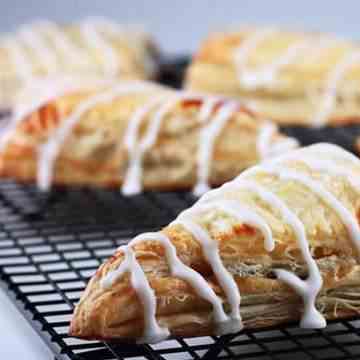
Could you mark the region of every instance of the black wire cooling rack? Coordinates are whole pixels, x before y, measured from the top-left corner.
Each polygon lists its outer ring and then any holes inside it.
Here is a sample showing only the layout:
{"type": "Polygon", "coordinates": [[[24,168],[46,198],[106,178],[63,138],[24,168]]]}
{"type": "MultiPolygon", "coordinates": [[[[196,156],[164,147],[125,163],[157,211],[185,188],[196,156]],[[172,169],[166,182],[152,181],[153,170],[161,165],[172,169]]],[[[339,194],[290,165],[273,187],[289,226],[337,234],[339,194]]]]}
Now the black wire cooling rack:
{"type": "MultiPolygon", "coordinates": [[[[155,345],[118,345],[94,341],[84,341],[72,338],[67,335],[72,312],[89,278],[101,263],[119,246],[140,232],[158,229],[169,222],[182,210],[190,206],[196,200],[190,193],[182,192],[146,193],[140,196],[124,198],[116,191],[76,189],[57,189],[48,194],[39,193],[35,187],[2,180],[0,184],[0,284],[25,317],[53,351],[55,358],[59,360],[69,359],[80,360],[120,359],[145,360],[190,360],[233,359],[279,360],[283,359],[302,360],[318,360],[322,359],[343,360],[360,358],[360,320],[354,319],[330,322],[325,330],[308,330],[298,329],[297,324],[254,331],[244,331],[238,334],[220,337],[208,337],[171,339],[155,345]]],[[[360,135],[360,127],[351,126],[346,128],[313,130],[297,128],[284,129],[291,135],[297,137],[304,145],[321,141],[335,142],[351,150],[356,135],[360,135]]],[[[179,73],[169,66],[164,73],[163,81],[172,84],[180,79],[179,73]]],[[[182,60],[175,64],[179,69],[186,62],[182,60]]]]}

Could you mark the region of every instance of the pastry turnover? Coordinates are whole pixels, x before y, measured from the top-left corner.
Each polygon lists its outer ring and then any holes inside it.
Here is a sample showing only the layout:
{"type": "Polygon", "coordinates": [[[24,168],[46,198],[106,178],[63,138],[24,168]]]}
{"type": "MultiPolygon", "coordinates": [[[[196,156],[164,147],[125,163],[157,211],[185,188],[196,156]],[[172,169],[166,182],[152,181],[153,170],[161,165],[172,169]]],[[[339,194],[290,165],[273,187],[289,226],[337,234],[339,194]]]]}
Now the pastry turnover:
{"type": "Polygon", "coordinates": [[[186,88],[194,90],[250,99],[259,113],[280,124],[312,126],[339,125],[360,122],[360,49],[359,44],[323,34],[282,31],[275,28],[246,28],[237,32],[219,33],[211,35],[203,44],[195,56],[187,72],[186,88]]]}
{"type": "Polygon", "coordinates": [[[137,194],[143,189],[182,189],[194,186],[197,194],[207,191],[210,185],[218,185],[233,178],[241,171],[263,159],[296,146],[296,141],[279,133],[275,125],[256,117],[251,111],[236,102],[217,97],[178,91],[148,82],[124,82],[114,85],[99,81],[73,84],[71,78],[67,80],[44,82],[34,86],[35,90],[28,89],[28,93],[38,94],[19,106],[11,122],[0,133],[0,176],[10,176],[22,181],[36,181],[41,189],[48,190],[53,182],[57,184],[112,187],[121,185],[124,194],[137,194]]]}
{"type": "Polygon", "coordinates": [[[194,206],[180,214],[177,219],[159,232],[140,234],[126,246],[120,247],[112,257],[100,267],[89,283],[75,311],[70,328],[71,335],[87,339],[135,339],[140,342],[156,342],[171,336],[194,336],[232,333],[244,328],[264,327],[290,321],[300,320],[300,326],[307,328],[322,328],[326,326],[326,319],[340,318],[357,314],[360,308],[360,268],[359,264],[360,238],[359,220],[360,190],[358,179],[360,174],[360,161],[355,156],[336,146],[328,144],[317,144],[265,162],[244,172],[234,180],[205,194],[194,206]]]}
{"type": "Polygon", "coordinates": [[[66,74],[79,77],[96,76],[123,79],[149,79],[156,76],[156,68],[157,52],[153,43],[148,35],[134,28],[121,26],[104,18],[88,18],[80,22],[68,25],[60,25],[47,21],[41,21],[20,27],[17,32],[2,36],[0,40],[0,108],[8,108],[12,106],[18,90],[31,81],[35,77],[58,76],[66,74]]]}

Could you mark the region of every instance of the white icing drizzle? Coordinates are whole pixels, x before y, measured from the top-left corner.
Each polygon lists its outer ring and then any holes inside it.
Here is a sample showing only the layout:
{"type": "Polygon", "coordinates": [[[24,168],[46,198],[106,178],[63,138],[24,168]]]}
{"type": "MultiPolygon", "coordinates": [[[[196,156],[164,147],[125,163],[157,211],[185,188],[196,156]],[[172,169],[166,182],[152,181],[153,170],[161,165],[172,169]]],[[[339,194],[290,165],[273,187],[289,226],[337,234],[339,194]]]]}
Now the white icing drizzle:
{"type": "Polygon", "coordinates": [[[73,128],[81,118],[83,114],[92,109],[97,104],[110,102],[121,96],[125,96],[129,94],[145,92],[153,90],[154,88],[153,84],[138,82],[131,83],[124,83],[114,87],[108,91],[94,96],[81,103],[69,117],[62,122],[62,124],[45,144],[41,146],[39,153],[37,181],[38,187],[42,190],[47,191],[50,187],[52,179],[54,163],[63,144],[73,128]]]}
{"type": "MultiPolygon", "coordinates": [[[[271,230],[264,220],[254,211],[248,207],[242,205],[235,201],[231,200],[220,200],[210,206],[209,206],[202,201],[197,202],[193,207],[189,209],[184,211],[179,215],[178,219],[191,216],[194,214],[208,210],[214,208],[214,207],[219,209],[230,215],[235,217],[243,222],[259,229],[262,233],[264,237],[264,246],[267,251],[271,251],[275,248],[275,244],[272,238],[271,230]]],[[[222,187],[218,189],[219,191],[222,187]]],[[[210,194],[213,192],[211,190],[210,194]]],[[[203,196],[206,197],[206,194],[203,196]]]]}
{"type": "Polygon", "coordinates": [[[100,53],[102,57],[102,61],[105,73],[110,76],[117,75],[119,71],[121,61],[119,56],[115,50],[112,45],[105,37],[101,32],[96,22],[86,20],[80,24],[80,31],[86,43],[92,48],[96,49],[100,53]]]}
{"type": "Polygon", "coordinates": [[[356,64],[360,63],[360,51],[355,51],[357,52],[352,52],[344,56],[342,60],[334,67],[330,73],[326,82],[325,90],[321,102],[321,104],[314,117],[311,123],[315,126],[322,126],[328,121],[336,102],[337,92],[337,88],[339,84],[344,78],[349,69],[356,64]]]}
{"type": "Polygon", "coordinates": [[[32,76],[33,72],[32,64],[29,60],[22,45],[10,38],[4,38],[1,44],[7,51],[10,57],[10,59],[14,65],[14,69],[24,82],[28,82],[32,76]]]}
{"type": "Polygon", "coordinates": [[[248,36],[245,40],[243,40],[240,46],[235,50],[234,55],[235,64],[237,69],[239,81],[241,81],[243,75],[246,70],[246,66],[250,55],[256,48],[258,45],[276,32],[276,30],[271,28],[262,29],[255,31],[252,35],[248,36]]]}
{"type": "Polygon", "coordinates": [[[360,228],[358,223],[356,219],[352,213],[333,195],[319,182],[315,180],[310,178],[308,175],[291,170],[280,170],[270,165],[269,167],[266,167],[266,171],[279,176],[280,179],[291,180],[295,181],[300,183],[311,190],[315,194],[321,198],[325,203],[335,211],[348,231],[349,234],[359,254],[360,254],[360,228]]]}
{"type": "Polygon", "coordinates": [[[179,92],[168,98],[162,97],[151,100],[142,107],[138,108],[132,117],[129,122],[129,126],[125,134],[124,142],[129,154],[130,163],[126,172],[122,189],[122,193],[126,195],[132,195],[140,193],[142,189],[141,179],[143,170],[142,168],[143,158],[147,151],[155,145],[162,123],[169,112],[177,104],[182,101],[191,100],[198,100],[203,101],[198,117],[200,123],[204,123],[210,116],[219,98],[211,97],[207,98],[202,95],[190,93],[179,92]],[[149,111],[159,104],[163,98],[163,103],[155,113],[150,120],[147,131],[143,138],[136,144],[136,140],[139,126],[146,117],[149,111]]]}
{"type": "MultiPolygon", "coordinates": [[[[176,220],[172,224],[180,224],[195,237],[197,241],[201,244],[203,253],[206,260],[210,265],[220,285],[224,291],[228,302],[231,308],[231,312],[229,321],[231,325],[232,331],[227,332],[234,332],[239,331],[242,327],[240,312],[240,292],[233,278],[226,269],[221,260],[217,242],[212,240],[205,230],[199,225],[190,220],[193,215],[212,209],[206,204],[197,203],[199,204],[186,211],[182,212],[176,220]]],[[[265,241],[265,248],[269,251],[273,251],[274,245],[271,233],[271,229],[259,215],[250,209],[241,205],[235,201],[229,200],[224,200],[213,205],[213,206],[243,222],[258,228],[263,234],[265,241]]]]}
{"type": "MultiPolygon", "coordinates": [[[[144,308],[144,324],[143,337],[137,342],[142,343],[153,343],[161,341],[167,338],[169,335],[168,329],[162,328],[159,326],[156,320],[156,297],[153,290],[150,286],[145,274],[137,260],[135,255],[130,245],[128,246],[123,246],[118,249],[124,252],[124,259],[118,268],[112,272],[108,273],[101,281],[101,285],[106,289],[110,288],[116,280],[127,272],[130,272],[130,277],[131,285],[139,298],[144,308]]],[[[144,239],[145,234],[140,236],[144,239]]],[[[137,241],[136,237],[133,241],[137,241]]]]}
{"type": "MultiPolygon", "coordinates": [[[[246,69],[246,63],[251,52],[255,50],[259,43],[274,33],[274,29],[262,29],[254,32],[254,34],[245,39],[240,47],[235,50],[234,57],[234,61],[237,68],[239,82],[245,87],[251,89],[255,89],[261,86],[271,86],[278,77],[280,70],[295,61],[296,58],[307,50],[311,50],[307,55],[311,61],[315,61],[324,51],[340,43],[340,39],[335,39],[322,36],[317,36],[313,39],[305,40],[301,40],[289,45],[287,49],[277,58],[271,63],[255,70],[246,69]]],[[[341,61],[339,61],[331,71],[327,79],[325,89],[321,101],[321,105],[316,111],[311,122],[315,126],[322,126],[327,122],[336,103],[337,91],[338,86],[350,68],[360,62],[360,51],[354,51],[345,55],[341,61]]]]}
{"type": "MultiPolygon", "coordinates": [[[[88,67],[91,60],[86,52],[72,41],[68,35],[53,22],[45,20],[40,20],[21,27],[14,37],[2,39],[1,45],[8,51],[11,60],[14,64],[15,71],[24,81],[28,81],[33,74],[33,64],[25,48],[30,49],[47,74],[51,74],[56,72],[58,68],[58,59],[51,46],[57,50],[64,60],[83,66],[88,67]],[[48,36],[51,40],[51,44],[48,43],[44,35],[48,36]]],[[[79,24],[80,32],[87,47],[96,49],[102,57],[101,63],[106,75],[117,75],[121,64],[121,60],[118,54],[110,42],[102,32],[103,28],[119,36],[122,34],[120,26],[109,21],[101,20],[94,18],[90,18],[83,21],[79,24]]]]}
{"type": "MultiPolygon", "coordinates": [[[[119,24],[112,21],[106,18],[97,16],[91,16],[86,20],[94,24],[102,29],[107,33],[117,38],[117,39],[122,38],[126,41],[130,34],[133,41],[127,41],[127,45],[131,47],[134,51],[135,55],[139,53],[138,41],[147,43],[147,35],[141,27],[132,25],[120,26],[119,24]]],[[[157,65],[155,60],[150,52],[141,53],[141,60],[143,63],[146,73],[155,75],[157,71],[157,65]]]]}
{"type": "Polygon", "coordinates": [[[235,332],[241,330],[243,326],[242,324],[240,312],[240,301],[241,299],[239,290],[236,283],[231,275],[227,270],[223,264],[219,252],[217,242],[212,240],[206,231],[202,229],[202,227],[192,221],[183,213],[182,216],[178,217],[173,223],[182,225],[186,230],[192,234],[201,245],[205,259],[210,265],[218,281],[221,285],[231,308],[231,313],[228,320],[231,327],[232,328],[230,332],[235,332]]]}
{"type": "MultiPolygon", "coordinates": [[[[226,124],[239,107],[239,104],[232,102],[225,102],[220,108],[208,126],[202,129],[200,135],[198,155],[198,170],[197,183],[195,186],[193,191],[196,196],[200,196],[209,190],[210,188],[208,181],[210,171],[213,148],[217,138],[226,124]]],[[[264,159],[270,156],[275,155],[283,151],[291,149],[298,145],[297,140],[286,138],[273,144],[271,142],[272,137],[276,133],[278,128],[275,124],[266,121],[259,129],[259,133],[256,142],[256,148],[259,155],[260,159],[264,159]]],[[[216,99],[212,100],[210,98],[210,102],[212,109],[216,104],[216,99]]]]}
{"type": "MultiPolygon", "coordinates": [[[[70,92],[92,87],[104,86],[112,82],[108,80],[99,78],[94,79],[88,78],[76,79],[76,77],[65,77],[57,78],[43,79],[39,80],[33,79],[31,83],[31,89],[37,91],[37,96],[30,102],[25,104],[21,103],[17,104],[14,110],[14,114],[8,124],[4,127],[0,129],[0,151],[4,149],[10,139],[13,135],[18,125],[23,121],[32,113],[53,99],[70,92]]],[[[23,92],[29,91],[25,86],[23,92]]]]}
{"type": "MultiPolygon", "coordinates": [[[[141,182],[143,157],[148,150],[154,145],[158,136],[163,120],[166,115],[181,99],[181,95],[177,94],[166,101],[155,113],[151,119],[146,133],[137,145],[133,148],[134,150],[130,159],[130,163],[126,174],[124,184],[122,190],[125,195],[133,195],[139,193],[142,188],[141,182]]],[[[124,141],[127,142],[129,137],[124,141]]]]}
{"type": "Polygon", "coordinates": [[[262,160],[272,156],[280,154],[285,151],[292,149],[298,146],[297,140],[292,138],[287,138],[280,139],[274,143],[272,143],[272,139],[277,132],[279,128],[274,124],[270,122],[266,122],[260,126],[258,136],[256,142],[256,147],[258,154],[259,158],[262,160]]]}
{"type": "Polygon", "coordinates": [[[276,80],[281,69],[292,63],[298,56],[308,49],[314,45],[313,41],[307,40],[300,40],[288,46],[288,48],[277,58],[269,64],[259,69],[244,71],[242,71],[240,79],[242,85],[248,88],[254,89],[260,86],[270,86],[276,80]]]}
{"type": "MultiPolygon", "coordinates": [[[[283,269],[274,271],[279,278],[295,288],[304,301],[304,313],[300,325],[305,328],[323,328],[326,324],[325,320],[317,310],[315,306],[316,297],[322,286],[322,280],[321,275],[316,263],[312,257],[309,249],[304,225],[293,211],[291,211],[288,207],[277,195],[252,181],[238,177],[239,178],[221,188],[217,192],[209,193],[204,196],[203,202],[210,202],[223,192],[235,189],[249,191],[253,193],[270,206],[278,209],[284,222],[291,227],[297,239],[301,251],[308,268],[309,276],[305,281],[283,269]]],[[[267,250],[271,251],[268,246],[267,250]]]]}
{"type": "MultiPolygon", "coordinates": [[[[240,305],[241,297],[236,283],[223,264],[219,253],[218,244],[200,225],[193,221],[193,217],[207,211],[218,209],[235,218],[244,224],[248,224],[260,230],[264,237],[264,246],[267,251],[272,251],[275,245],[271,229],[263,218],[254,210],[243,205],[237,200],[223,200],[227,191],[242,190],[253,193],[270,207],[277,209],[282,219],[292,230],[296,238],[303,257],[308,269],[308,276],[306,280],[302,280],[295,273],[282,269],[275,270],[277,277],[288,284],[302,297],[304,304],[304,310],[300,324],[304,328],[322,328],[327,325],[324,318],[315,307],[316,298],[322,287],[322,277],[316,262],[311,255],[305,227],[296,213],[274,192],[267,189],[262,185],[256,183],[255,179],[250,177],[261,173],[270,174],[277,177],[281,180],[297,182],[311,191],[335,211],[347,229],[356,248],[360,251],[360,229],[355,217],[347,208],[318,181],[305,173],[288,169],[285,162],[290,159],[302,161],[313,170],[319,170],[335,176],[339,174],[350,178],[351,172],[342,166],[338,166],[336,159],[348,161],[353,165],[359,166],[359,161],[355,157],[335,146],[326,144],[319,144],[278,158],[243,173],[239,177],[217,189],[207,193],[191,208],[182,212],[171,225],[180,224],[195,237],[201,246],[204,255],[225,294],[227,301],[231,308],[230,316],[225,313],[220,300],[213,291],[207,282],[196,272],[182,263],[176,254],[176,249],[164,234],[158,233],[145,234],[130,242],[129,247],[142,241],[151,240],[158,240],[164,247],[170,270],[172,275],[183,279],[191,284],[201,297],[209,301],[213,306],[215,322],[218,326],[218,333],[226,333],[239,330],[241,326],[240,305]],[[319,161],[311,156],[320,153],[326,158],[319,161]]],[[[110,286],[125,270],[126,264],[107,274],[103,281],[103,285],[110,286]]],[[[152,297],[145,300],[149,310],[144,312],[145,317],[149,316],[156,322],[155,315],[156,302],[152,291],[152,297]]],[[[147,289],[146,278],[141,278],[142,286],[147,289]]],[[[156,331],[155,336],[147,335],[156,340],[156,331]]]]}
{"type": "Polygon", "coordinates": [[[193,190],[194,194],[198,196],[201,195],[210,189],[209,182],[208,184],[210,168],[215,142],[228,121],[231,119],[234,114],[239,108],[239,104],[236,102],[230,102],[230,101],[223,104],[218,110],[211,122],[205,127],[201,129],[199,137],[199,145],[197,157],[197,183],[193,190]]]}
{"type": "Polygon", "coordinates": [[[84,65],[88,64],[87,63],[87,56],[82,49],[81,49],[74,44],[66,33],[56,24],[52,22],[45,20],[40,20],[34,24],[37,28],[41,32],[45,34],[50,37],[56,50],[60,53],[63,58],[72,63],[84,65]]]}
{"type": "Polygon", "coordinates": [[[207,281],[196,271],[182,263],[176,253],[176,249],[166,235],[157,233],[155,235],[156,240],[160,242],[164,248],[169,266],[172,276],[180,278],[188,282],[196,293],[202,298],[208,301],[213,307],[213,311],[214,321],[219,325],[218,334],[222,334],[226,332],[226,327],[228,320],[226,313],[225,313],[222,305],[222,301],[216,294],[207,281]]]}
{"type": "Polygon", "coordinates": [[[341,176],[346,178],[346,179],[353,188],[360,193],[360,181],[356,178],[354,178],[352,172],[346,168],[337,164],[332,161],[321,160],[305,158],[301,160],[308,166],[312,169],[327,172],[333,175],[341,176]]]}
{"type": "Polygon", "coordinates": [[[259,132],[257,139],[256,144],[257,151],[260,158],[260,159],[264,159],[268,156],[271,145],[271,140],[273,136],[276,132],[278,127],[274,124],[270,122],[266,122],[265,124],[260,127],[259,132]]]}
{"type": "Polygon", "coordinates": [[[305,55],[315,61],[323,53],[324,49],[330,48],[339,42],[339,40],[330,38],[323,36],[313,36],[315,38],[296,41],[295,43],[290,44],[284,52],[272,62],[258,69],[250,70],[242,70],[239,74],[239,79],[242,85],[250,89],[255,89],[261,86],[271,86],[276,80],[281,70],[288,65],[294,62],[299,57],[297,56],[304,54],[305,51],[309,52],[305,55]]]}
{"type": "MultiPolygon", "coordinates": [[[[315,305],[316,297],[321,288],[322,284],[320,273],[315,262],[312,258],[308,246],[304,227],[300,221],[286,206],[280,199],[270,192],[263,189],[258,185],[252,182],[243,180],[245,173],[237,179],[219,189],[206,194],[200,199],[199,204],[215,198],[223,192],[232,188],[244,188],[256,193],[262,200],[268,202],[269,205],[278,207],[281,212],[284,219],[293,229],[296,235],[305,260],[308,266],[309,272],[309,278],[305,281],[301,280],[293,274],[283,270],[277,270],[277,274],[279,278],[295,288],[296,291],[303,297],[304,303],[304,314],[301,322],[301,326],[306,327],[321,327],[325,326],[325,321],[316,310],[315,305]]],[[[260,171],[264,171],[279,176],[280,179],[297,181],[309,188],[312,192],[316,194],[329,206],[334,209],[346,227],[358,252],[360,253],[360,228],[355,218],[347,208],[318,182],[310,178],[304,174],[289,170],[276,169],[273,165],[256,167],[245,175],[253,175],[260,171]]],[[[351,173],[343,169],[336,168],[331,161],[311,160],[304,160],[304,156],[299,156],[299,161],[303,161],[314,170],[318,169],[323,170],[331,169],[329,173],[336,174],[349,177],[351,173]]],[[[281,160],[289,159],[289,156],[283,156],[281,160]]],[[[278,164],[280,161],[275,160],[273,163],[278,164]]],[[[296,159],[296,156],[291,156],[291,159],[296,159]]],[[[358,189],[358,184],[355,184],[356,188],[358,189]]]]}
{"type": "Polygon", "coordinates": [[[308,62],[314,62],[318,61],[319,57],[323,56],[326,52],[326,51],[330,50],[336,46],[339,46],[344,40],[337,37],[324,35],[323,34],[319,36],[318,40],[314,45],[310,52],[306,54],[306,58],[305,61],[308,62]]]}
{"type": "Polygon", "coordinates": [[[125,175],[121,190],[124,195],[132,195],[140,193],[142,189],[141,183],[142,171],[142,159],[143,155],[142,150],[138,151],[139,145],[137,144],[137,140],[139,129],[142,123],[146,118],[149,112],[152,110],[164,100],[162,95],[151,100],[136,110],[130,119],[129,124],[124,137],[124,145],[128,152],[129,160],[129,165],[125,175]]]}
{"type": "MultiPolygon", "coordinates": [[[[328,157],[331,153],[337,162],[348,162],[354,166],[359,166],[359,160],[356,156],[349,152],[345,151],[340,147],[336,145],[328,143],[319,143],[314,145],[308,146],[302,150],[301,156],[299,156],[298,152],[293,152],[289,154],[285,154],[277,157],[269,161],[270,164],[278,164],[284,161],[288,160],[292,160],[303,161],[309,159],[314,159],[314,157],[328,157]]],[[[253,173],[259,167],[254,167],[247,170],[243,173],[247,173],[249,172],[253,173]]],[[[334,161],[334,159],[325,159],[328,161],[334,161]]],[[[322,159],[318,161],[324,162],[325,160],[322,159]]]]}
{"type": "Polygon", "coordinates": [[[282,139],[280,139],[273,143],[269,149],[267,158],[270,157],[275,156],[279,156],[278,155],[293,149],[299,146],[299,142],[294,138],[285,137],[282,139]]]}
{"type": "MultiPolygon", "coordinates": [[[[117,37],[117,38],[121,38],[126,39],[126,32],[130,30],[130,26],[121,26],[121,25],[110,20],[104,17],[96,16],[89,16],[85,21],[85,22],[90,23],[97,28],[98,28],[107,33],[117,37]]],[[[133,26],[132,29],[132,36],[136,36],[138,32],[133,26]]],[[[133,45],[130,42],[129,46],[133,45]]]]}
{"type": "MultiPolygon", "coordinates": [[[[299,161],[307,165],[310,169],[331,174],[331,175],[335,175],[345,177],[345,178],[353,188],[355,190],[360,192],[360,181],[353,177],[353,173],[347,168],[343,164],[339,165],[340,159],[338,163],[335,159],[322,159],[320,160],[314,157],[314,154],[312,157],[306,156],[302,156],[301,159],[296,156],[286,155],[282,157],[281,156],[281,160],[290,160],[290,159],[299,161]]],[[[272,162],[275,164],[279,163],[279,159],[274,159],[272,162]]],[[[341,160],[350,160],[345,157],[345,159],[341,158],[341,160]]]]}
{"type": "Polygon", "coordinates": [[[205,98],[203,103],[200,109],[198,117],[201,124],[207,122],[215,110],[216,105],[218,104],[221,99],[218,97],[209,96],[205,98]]]}
{"type": "Polygon", "coordinates": [[[320,143],[315,145],[308,147],[310,154],[310,150],[315,154],[321,155],[324,156],[328,156],[330,152],[331,153],[336,154],[336,156],[350,163],[354,166],[358,166],[359,164],[359,158],[357,157],[353,154],[344,150],[344,149],[339,146],[333,144],[327,143],[320,143]]]}
{"type": "Polygon", "coordinates": [[[19,39],[34,53],[38,61],[42,66],[48,75],[57,71],[57,60],[54,52],[50,49],[48,45],[40,35],[35,26],[22,27],[24,28],[19,30],[18,35],[19,39]]]}
{"type": "Polygon", "coordinates": [[[323,144],[314,145],[307,148],[308,153],[302,155],[301,158],[297,155],[293,155],[292,153],[283,155],[271,160],[271,164],[278,164],[284,161],[293,160],[301,162],[308,166],[310,169],[335,175],[345,177],[354,190],[360,192],[360,182],[345,165],[349,163],[354,166],[358,165],[358,161],[357,157],[350,153],[344,151],[336,145],[323,143],[323,144]],[[330,152],[334,155],[332,159],[319,159],[316,157],[320,155],[323,156],[329,154],[330,152]],[[314,153],[312,153],[311,149],[315,149],[314,153]]]}
{"type": "MultiPolygon", "coordinates": [[[[175,277],[180,278],[188,282],[196,293],[202,298],[208,301],[213,307],[213,312],[214,320],[218,327],[217,332],[219,335],[228,333],[232,325],[223,309],[222,302],[207,281],[197,272],[183,263],[178,257],[176,253],[176,248],[165,234],[159,232],[155,233],[146,233],[138,236],[131,241],[126,248],[133,246],[140,242],[148,240],[157,240],[164,248],[171,275],[175,277]]],[[[148,292],[148,296],[142,299],[146,305],[144,313],[148,323],[156,322],[155,314],[156,306],[156,299],[153,293],[148,292]],[[146,307],[151,310],[146,312],[146,307]],[[153,321],[149,321],[150,316],[153,321]]],[[[123,274],[123,270],[120,265],[119,269],[109,272],[102,281],[102,285],[107,289],[109,285],[111,286],[116,279],[123,274]]],[[[147,337],[149,337],[157,340],[155,334],[147,334],[147,337]]],[[[144,286],[145,282],[149,285],[146,277],[141,285],[144,286]]],[[[133,261],[141,268],[137,261],[133,261]]]]}

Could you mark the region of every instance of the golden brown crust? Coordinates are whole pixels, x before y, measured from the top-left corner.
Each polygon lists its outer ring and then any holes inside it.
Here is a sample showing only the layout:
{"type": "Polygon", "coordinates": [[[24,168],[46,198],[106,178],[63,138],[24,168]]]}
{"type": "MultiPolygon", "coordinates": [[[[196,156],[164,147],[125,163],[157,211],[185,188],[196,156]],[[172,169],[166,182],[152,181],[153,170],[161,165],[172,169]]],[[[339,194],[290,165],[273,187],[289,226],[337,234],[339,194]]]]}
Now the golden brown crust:
{"type": "MultiPolygon", "coordinates": [[[[83,115],[62,147],[55,164],[54,184],[112,187],[121,185],[129,162],[128,152],[124,146],[124,135],[134,111],[158,94],[175,95],[174,91],[160,87],[154,87],[154,91],[147,94],[130,94],[105,104],[99,104],[83,115]]],[[[145,155],[144,160],[143,185],[145,189],[181,189],[188,188],[195,184],[197,173],[196,155],[198,147],[198,138],[201,127],[197,119],[202,101],[189,99],[180,102],[165,118],[155,144],[145,155]]],[[[19,125],[0,157],[0,175],[4,177],[12,177],[25,182],[33,182],[36,178],[40,146],[50,139],[65,119],[73,113],[77,106],[99,92],[95,91],[75,92],[50,101],[24,119],[19,125]]],[[[238,173],[260,160],[256,142],[263,122],[246,108],[239,108],[222,132],[214,147],[212,167],[209,182],[214,185],[218,185],[235,177],[238,173]]],[[[275,131],[270,143],[275,144],[287,138],[275,131]]],[[[143,137],[148,125],[149,117],[140,130],[143,137]]],[[[214,113],[219,110],[220,102],[214,109],[214,113]]]]}
{"type": "MultiPolygon", "coordinates": [[[[222,262],[228,271],[232,274],[241,294],[240,310],[245,327],[249,329],[276,325],[300,319],[303,308],[301,300],[295,290],[274,276],[274,269],[288,269],[304,279],[307,275],[308,268],[301,254],[295,234],[276,209],[263,202],[252,191],[228,188],[219,198],[235,200],[258,211],[271,227],[276,247],[270,252],[265,249],[263,234],[256,228],[241,222],[214,206],[200,214],[192,216],[192,220],[208,232],[212,240],[217,242],[222,262]]],[[[311,253],[321,273],[323,284],[316,301],[317,308],[329,320],[357,315],[360,310],[360,270],[357,251],[348,231],[337,212],[313,192],[300,183],[279,178],[274,175],[260,173],[256,175],[247,175],[246,179],[252,179],[274,192],[284,201],[304,225],[311,253]]],[[[90,339],[105,339],[120,340],[138,338],[143,334],[143,308],[130,282],[129,273],[119,277],[110,288],[105,288],[100,284],[106,275],[118,268],[124,258],[123,250],[119,250],[101,266],[88,285],[75,311],[70,330],[70,335],[90,339]]],[[[145,273],[151,287],[155,292],[157,304],[156,317],[159,324],[168,327],[172,336],[194,336],[215,334],[211,305],[201,298],[185,280],[171,276],[163,245],[155,240],[145,240],[132,246],[138,261],[145,273]]],[[[180,224],[171,224],[161,231],[172,241],[181,262],[200,273],[224,303],[225,310],[230,308],[220,285],[217,281],[197,239],[180,224]]],[[[300,171],[314,180],[319,181],[359,220],[360,206],[359,195],[345,177],[311,169],[300,160],[284,162],[290,169],[300,171]]],[[[360,172],[360,165],[353,166],[345,162],[355,179],[360,172]]],[[[331,158],[331,147],[328,155],[319,152],[318,157],[331,158]]]]}
{"type": "MultiPolygon", "coordinates": [[[[185,84],[187,88],[211,93],[215,93],[250,100],[261,116],[268,117],[272,120],[284,125],[303,125],[310,126],[314,125],[316,115],[324,101],[324,94],[328,85],[330,74],[346,57],[359,52],[359,46],[351,42],[328,37],[324,41],[325,35],[313,33],[300,33],[278,30],[273,33],[250,52],[246,62],[246,71],[253,71],[264,69],[282,56],[289,46],[306,41],[313,41],[318,36],[318,42],[314,42],[313,48],[299,53],[295,59],[281,68],[276,74],[276,81],[248,88],[239,78],[239,70],[236,66],[235,53],[242,45],[248,39],[261,29],[250,28],[238,32],[213,34],[206,39],[198,51],[188,69],[185,84]]],[[[347,68],[346,73],[337,86],[335,104],[327,119],[326,124],[337,126],[360,122],[360,103],[358,102],[360,74],[360,66],[355,63],[347,68]]]]}

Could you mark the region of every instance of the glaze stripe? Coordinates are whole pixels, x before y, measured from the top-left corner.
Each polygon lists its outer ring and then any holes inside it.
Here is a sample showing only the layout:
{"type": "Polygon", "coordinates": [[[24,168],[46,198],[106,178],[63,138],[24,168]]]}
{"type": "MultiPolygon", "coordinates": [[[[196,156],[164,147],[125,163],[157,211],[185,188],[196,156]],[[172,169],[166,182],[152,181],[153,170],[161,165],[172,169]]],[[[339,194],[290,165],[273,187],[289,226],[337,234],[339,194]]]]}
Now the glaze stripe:
{"type": "Polygon", "coordinates": [[[197,156],[197,182],[193,190],[194,194],[198,197],[210,189],[209,182],[209,176],[211,171],[210,167],[212,160],[215,143],[221,132],[228,122],[234,115],[239,108],[239,104],[235,102],[227,102],[221,106],[217,113],[209,124],[200,130],[198,151],[197,156]]]}
{"type": "Polygon", "coordinates": [[[137,82],[130,84],[121,84],[113,88],[107,92],[101,93],[94,96],[81,103],[68,118],[63,120],[62,124],[49,139],[45,144],[40,147],[39,154],[38,166],[37,183],[39,188],[44,191],[48,191],[51,185],[55,161],[64,143],[74,127],[81,119],[84,113],[91,111],[96,104],[103,104],[113,101],[121,96],[125,96],[131,94],[148,92],[154,89],[152,84],[137,82]]]}

